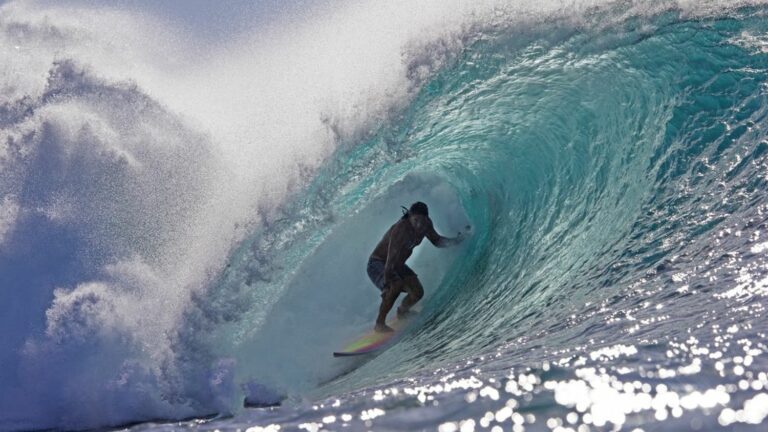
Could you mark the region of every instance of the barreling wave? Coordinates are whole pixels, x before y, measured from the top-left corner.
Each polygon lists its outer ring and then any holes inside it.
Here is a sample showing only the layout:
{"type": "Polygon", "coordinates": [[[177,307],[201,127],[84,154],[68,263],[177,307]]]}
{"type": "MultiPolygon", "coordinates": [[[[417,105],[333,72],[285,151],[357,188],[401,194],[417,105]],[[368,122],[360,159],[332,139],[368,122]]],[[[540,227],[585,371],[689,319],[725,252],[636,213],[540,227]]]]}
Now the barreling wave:
{"type": "MultiPolygon", "coordinates": [[[[44,85],[9,73],[2,88],[9,100],[0,107],[3,141],[0,216],[1,273],[4,280],[3,307],[3,362],[12,366],[0,402],[0,426],[11,428],[97,426],[138,420],[236,412],[245,396],[254,405],[339,395],[492,353],[525,366],[592,344],[649,344],[689,337],[702,315],[710,325],[754,325],[754,311],[739,305],[760,304],[765,295],[766,174],[768,166],[768,10],[759,2],[620,2],[504,6],[499,1],[417,19],[408,5],[357,7],[341,18],[356,25],[375,22],[382,13],[393,22],[370,27],[372,45],[353,45],[352,61],[373,63],[347,75],[349,87],[340,89],[330,75],[347,73],[345,67],[327,62],[348,44],[341,36],[319,55],[312,53],[313,27],[298,31],[301,44],[269,39],[276,47],[247,48],[285,68],[263,71],[263,63],[225,58],[220,65],[196,67],[180,81],[195,84],[211,70],[259,70],[259,80],[280,85],[220,82],[214,91],[195,93],[203,108],[163,88],[166,65],[137,71],[136,83],[124,80],[113,64],[86,56],[82,65],[77,58],[83,44],[77,21],[48,27],[38,14],[14,4],[0,9],[4,39],[12,46],[29,32],[54,45],[25,60],[47,73],[44,85]],[[459,248],[435,250],[423,245],[410,262],[427,289],[419,326],[393,348],[365,363],[338,362],[329,355],[334,347],[372,323],[379,297],[363,271],[368,254],[404,204],[426,201],[438,232],[450,236],[470,225],[471,237],[459,248]],[[256,93],[266,101],[234,118],[220,115],[223,106],[251,104],[256,93]],[[399,23],[412,27],[392,41],[390,29],[399,23]],[[59,49],[74,57],[49,61],[59,49]],[[323,91],[305,87],[311,77],[323,91]]],[[[681,357],[663,360],[670,366],[691,360],[681,357]]],[[[758,326],[744,337],[757,339],[758,326]]]]}
{"type": "MultiPolygon", "coordinates": [[[[429,82],[399,119],[351,150],[340,150],[288,212],[287,226],[312,225],[301,245],[287,247],[300,266],[280,303],[262,320],[269,321],[246,351],[255,366],[251,373],[265,381],[280,376],[279,384],[333,368],[321,360],[332,344],[369,324],[377,306],[375,293],[360,269],[382,230],[398,217],[399,206],[421,198],[436,209],[431,212],[439,229],[450,236],[469,222],[473,235],[458,253],[424,250],[412,260],[428,290],[422,327],[390,351],[318,393],[330,395],[453,362],[512,343],[517,347],[534,340],[550,353],[583,344],[588,338],[616,344],[639,336],[600,323],[615,313],[639,315],[650,305],[665,305],[687,316],[699,316],[721,300],[714,298],[688,305],[688,286],[710,286],[704,275],[717,274],[734,283],[739,271],[709,257],[749,252],[760,236],[732,235],[765,227],[766,99],[763,8],[737,9],[701,21],[688,19],[682,11],[671,7],[650,16],[616,16],[599,8],[591,16],[602,25],[576,29],[557,19],[524,29],[503,27],[487,29],[429,82]],[[265,361],[258,353],[268,350],[272,354],[265,361]]],[[[648,331],[653,334],[675,333],[670,321],[648,331]]],[[[247,254],[246,267],[255,261],[247,254]]]]}

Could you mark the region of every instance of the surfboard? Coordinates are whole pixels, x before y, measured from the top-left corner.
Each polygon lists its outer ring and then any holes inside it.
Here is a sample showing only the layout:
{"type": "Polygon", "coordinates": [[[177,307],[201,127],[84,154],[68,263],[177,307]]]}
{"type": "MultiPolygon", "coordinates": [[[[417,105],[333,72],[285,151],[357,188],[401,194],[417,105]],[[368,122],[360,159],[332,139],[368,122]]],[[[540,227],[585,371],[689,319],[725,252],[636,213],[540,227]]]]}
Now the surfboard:
{"type": "Polygon", "coordinates": [[[371,330],[349,343],[340,350],[333,353],[333,357],[340,357],[355,356],[367,354],[380,350],[393,344],[398,340],[410,320],[408,319],[394,319],[386,323],[395,330],[394,332],[382,333],[371,330]]]}

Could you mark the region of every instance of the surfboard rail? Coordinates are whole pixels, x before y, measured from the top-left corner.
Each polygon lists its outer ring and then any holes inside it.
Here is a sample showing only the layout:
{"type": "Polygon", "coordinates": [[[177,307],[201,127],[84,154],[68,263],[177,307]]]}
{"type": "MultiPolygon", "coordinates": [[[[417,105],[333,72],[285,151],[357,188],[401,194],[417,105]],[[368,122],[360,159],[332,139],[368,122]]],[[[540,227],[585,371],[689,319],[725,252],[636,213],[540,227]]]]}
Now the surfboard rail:
{"type": "Polygon", "coordinates": [[[394,319],[387,324],[395,330],[394,332],[382,333],[371,330],[344,346],[341,350],[333,352],[333,357],[346,357],[362,355],[372,353],[380,350],[396,342],[399,338],[402,332],[408,323],[408,319],[402,320],[394,319]]]}

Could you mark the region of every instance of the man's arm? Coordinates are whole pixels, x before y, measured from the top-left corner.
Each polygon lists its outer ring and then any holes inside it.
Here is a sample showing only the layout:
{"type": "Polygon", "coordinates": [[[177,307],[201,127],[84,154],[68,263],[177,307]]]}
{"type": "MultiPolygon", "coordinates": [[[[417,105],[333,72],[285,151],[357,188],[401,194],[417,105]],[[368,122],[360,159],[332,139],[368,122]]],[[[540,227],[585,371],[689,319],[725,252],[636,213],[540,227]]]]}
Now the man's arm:
{"type": "Polygon", "coordinates": [[[449,247],[461,243],[464,238],[460,232],[457,237],[452,238],[448,238],[440,235],[436,232],[434,228],[431,220],[430,219],[426,236],[435,247],[442,248],[449,247]]]}

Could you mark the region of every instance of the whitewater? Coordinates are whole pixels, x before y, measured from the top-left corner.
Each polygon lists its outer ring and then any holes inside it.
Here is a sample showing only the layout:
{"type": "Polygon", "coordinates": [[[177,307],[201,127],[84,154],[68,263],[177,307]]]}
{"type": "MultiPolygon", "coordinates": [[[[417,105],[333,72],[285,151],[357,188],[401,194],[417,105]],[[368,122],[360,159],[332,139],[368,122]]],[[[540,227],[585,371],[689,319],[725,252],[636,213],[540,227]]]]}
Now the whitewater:
{"type": "Polygon", "coordinates": [[[144,430],[437,430],[441,431],[764,430],[768,421],[768,323],[768,2],[764,1],[393,1],[320,2],[214,39],[198,38],[194,30],[136,8],[12,0],[0,8],[0,431],[112,428],[144,430]],[[438,232],[449,237],[472,226],[461,246],[442,250],[423,243],[408,262],[426,287],[420,315],[399,343],[375,356],[339,360],[330,354],[373,325],[380,297],[365,272],[368,255],[405,205],[425,201],[438,232]]]}

